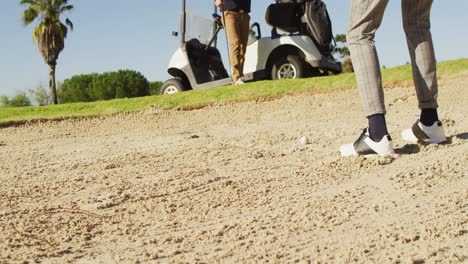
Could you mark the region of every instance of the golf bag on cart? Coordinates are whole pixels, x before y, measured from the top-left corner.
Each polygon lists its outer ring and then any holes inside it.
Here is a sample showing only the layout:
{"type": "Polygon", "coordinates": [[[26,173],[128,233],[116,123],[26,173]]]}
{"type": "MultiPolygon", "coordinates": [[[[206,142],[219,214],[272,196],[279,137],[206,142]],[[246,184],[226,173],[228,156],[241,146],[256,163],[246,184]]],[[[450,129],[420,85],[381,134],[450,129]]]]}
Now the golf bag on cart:
{"type": "Polygon", "coordinates": [[[300,34],[309,35],[314,42],[321,53],[325,56],[329,56],[333,49],[333,44],[334,39],[332,29],[332,24],[325,4],[320,0],[296,0],[286,3],[279,3],[271,4],[267,9],[265,20],[268,24],[273,27],[272,33],[272,37],[280,37],[276,32],[276,28],[291,34],[300,34]]]}

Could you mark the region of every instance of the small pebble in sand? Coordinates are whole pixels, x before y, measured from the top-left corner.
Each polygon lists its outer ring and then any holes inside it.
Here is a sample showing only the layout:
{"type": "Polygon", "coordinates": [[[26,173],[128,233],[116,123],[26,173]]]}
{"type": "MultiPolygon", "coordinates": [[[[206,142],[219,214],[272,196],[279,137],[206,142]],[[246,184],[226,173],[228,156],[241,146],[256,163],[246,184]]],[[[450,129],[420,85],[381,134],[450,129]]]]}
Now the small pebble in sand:
{"type": "Polygon", "coordinates": [[[305,136],[301,136],[299,140],[300,144],[305,145],[309,144],[310,143],[309,139],[305,136]]]}

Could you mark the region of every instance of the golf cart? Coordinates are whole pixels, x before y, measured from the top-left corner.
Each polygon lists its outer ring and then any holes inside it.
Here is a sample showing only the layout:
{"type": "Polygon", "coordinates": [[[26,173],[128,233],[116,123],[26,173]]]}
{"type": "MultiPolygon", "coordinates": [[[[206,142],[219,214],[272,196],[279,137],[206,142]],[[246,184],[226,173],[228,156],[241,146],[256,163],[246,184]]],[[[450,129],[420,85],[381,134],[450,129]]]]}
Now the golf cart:
{"type": "MultiPolygon", "coordinates": [[[[309,0],[297,0],[286,3],[278,3],[272,4],[267,8],[265,20],[272,28],[270,37],[263,37],[259,23],[252,23],[244,67],[244,81],[251,81],[269,79],[292,79],[324,75],[330,72],[335,74],[342,73],[341,63],[335,60],[332,55],[332,41],[331,24],[325,9],[325,13],[318,17],[322,21],[317,21],[317,7],[316,2],[322,3],[321,9],[326,8],[321,1],[309,0]],[[328,28],[316,24],[324,22],[328,28]],[[285,34],[278,34],[277,29],[281,30],[285,34]]],[[[180,46],[173,55],[168,66],[168,72],[173,78],[168,80],[161,86],[160,94],[172,94],[193,89],[205,89],[230,85],[232,81],[223,63],[221,55],[217,47],[217,35],[223,28],[223,18],[218,14],[218,10],[215,6],[212,18],[206,18],[186,10],[186,0],[182,0],[182,11],[180,32],[174,32],[173,36],[180,36],[180,46]]]]}

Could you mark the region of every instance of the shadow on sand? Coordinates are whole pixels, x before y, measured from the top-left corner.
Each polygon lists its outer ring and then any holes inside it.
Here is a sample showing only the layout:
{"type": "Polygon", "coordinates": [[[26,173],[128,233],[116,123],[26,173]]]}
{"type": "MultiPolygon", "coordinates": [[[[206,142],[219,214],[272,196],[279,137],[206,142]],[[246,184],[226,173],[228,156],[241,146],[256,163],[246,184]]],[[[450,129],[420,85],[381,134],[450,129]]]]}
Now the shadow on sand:
{"type": "MultiPolygon", "coordinates": [[[[408,144],[404,146],[401,148],[395,149],[396,154],[405,155],[417,154],[421,151],[421,147],[429,145],[428,143],[424,142],[418,142],[418,144],[408,144]]],[[[441,145],[451,145],[453,141],[454,137],[463,140],[468,140],[468,133],[462,133],[457,135],[447,138],[447,142],[441,143],[441,145]]]]}
{"type": "Polygon", "coordinates": [[[401,155],[405,155],[416,154],[420,152],[421,150],[421,146],[417,144],[407,144],[401,148],[395,149],[395,153],[401,155]]]}
{"type": "Polygon", "coordinates": [[[462,140],[468,140],[468,133],[462,133],[455,136],[455,137],[462,140]]]}

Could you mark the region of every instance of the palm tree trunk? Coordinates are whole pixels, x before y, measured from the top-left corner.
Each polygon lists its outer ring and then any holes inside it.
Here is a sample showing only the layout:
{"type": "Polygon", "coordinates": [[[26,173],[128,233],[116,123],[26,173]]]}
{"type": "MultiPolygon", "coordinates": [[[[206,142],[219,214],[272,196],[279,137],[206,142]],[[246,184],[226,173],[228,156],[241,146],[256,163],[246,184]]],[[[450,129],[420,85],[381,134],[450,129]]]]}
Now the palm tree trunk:
{"type": "Polygon", "coordinates": [[[56,87],[55,74],[56,64],[49,64],[50,68],[49,75],[50,80],[49,78],[50,95],[53,102],[53,104],[58,104],[57,94],[56,91],[56,87]]]}

